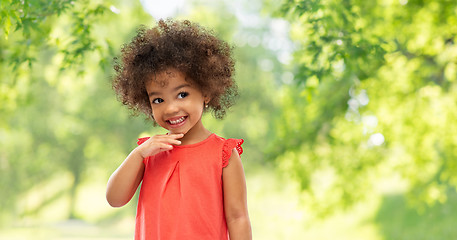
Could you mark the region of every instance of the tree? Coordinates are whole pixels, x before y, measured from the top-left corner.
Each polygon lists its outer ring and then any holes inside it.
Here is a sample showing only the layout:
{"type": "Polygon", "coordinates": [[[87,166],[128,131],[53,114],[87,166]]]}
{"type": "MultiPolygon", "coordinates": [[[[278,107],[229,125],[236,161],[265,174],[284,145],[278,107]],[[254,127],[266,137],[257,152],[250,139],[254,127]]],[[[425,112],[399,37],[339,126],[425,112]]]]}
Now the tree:
{"type": "MultiPolygon", "coordinates": [[[[29,190],[38,185],[68,173],[72,176],[72,182],[68,189],[65,185],[43,200],[36,209],[26,209],[33,212],[54,201],[63,194],[70,195],[69,218],[76,218],[75,201],[78,187],[86,177],[91,168],[105,166],[113,159],[121,158],[129,145],[126,137],[135,138],[144,122],[136,119],[136,124],[128,125],[127,111],[119,111],[121,107],[116,101],[109,82],[111,60],[115,54],[114,46],[118,48],[140,23],[150,21],[150,17],[144,13],[138,3],[134,4],[109,2],[97,3],[86,1],[37,1],[2,1],[0,14],[2,35],[0,40],[1,56],[0,98],[2,103],[0,107],[0,147],[0,185],[6,198],[0,200],[1,208],[13,213],[18,199],[29,190]],[[133,19],[127,22],[121,19],[135,15],[133,19]]],[[[17,210],[17,214],[28,214],[23,210],[17,210]]]]}
{"type": "MultiPolygon", "coordinates": [[[[10,209],[6,213],[25,215],[38,212],[45,206],[50,206],[63,196],[69,196],[69,218],[80,218],[75,207],[79,186],[85,181],[91,180],[91,175],[105,173],[109,176],[135,145],[135,140],[139,134],[155,132],[151,125],[145,122],[143,117],[132,118],[123,106],[117,102],[110,85],[111,71],[111,59],[117,54],[122,43],[129,41],[140,24],[148,25],[152,23],[151,19],[137,2],[92,2],[88,1],[66,2],[22,1],[7,6],[2,4],[2,20],[9,18],[10,26],[4,20],[1,25],[3,36],[0,40],[2,61],[0,67],[5,73],[0,76],[0,98],[8,104],[0,105],[0,150],[0,186],[7,198],[0,199],[1,209],[10,209]],[[19,199],[37,186],[46,185],[52,180],[63,179],[67,175],[71,176],[70,184],[63,186],[38,200],[35,208],[14,210],[19,199]],[[30,23],[22,19],[33,19],[30,23]],[[17,16],[21,11],[26,13],[17,16]]],[[[280,65],[274,58],[274,53],[257,40],[257,45],[241,44],[235,48],[237,63],[237,79],[241,95],[238,103],[222,122],[205,115],[205,125],[218,134],[231,137],[242,137],[246,139],[245,150],[246,164],[263,163],[264,146],[268,144],[269,136],[273,133],[271,124],[268,120],[272,110],[276,111],[274,100],[274,77],[280,65]],[[260,60],[266,62],[269,68],[261,70],[260,60]]],[[[196,5],[187,17],[215,30],[220,37],[231,43],[244,41],[245,35],[268,34],[268,18],[263,19],[261,28],[246,28],[236,24],[236,18],[231,11],[220,11],[230,3],[217,3],[211,6],[196,5]]]]}
{"type": "Polygon", "coordinates": [[[457,33],[456,3],[446,0],[429,2],[417,0],[407,1],[323,1],[319,0],[307,1],[288,0],[284,2],[277,14],[289,20],[292,26],[290,34],[297,46],[295,53],[295,86],[285,86],[282,91],[282,114],[276,119],[277,139],[271,151],[272,157],[283,170],[290,173],[299,182],[305,198],[314,207],[324,214],[341,207],[350,206],[371,193],[380,179],[399,174],[404,182],[411,201],[422,207],[437,201],[445,201],[448,189],[457,187],[455,158],[457,141],[453,137],[457,132],[452,122],[455,117],[457,67],[456,63],[457,49],[455,45],[457,33]]]}

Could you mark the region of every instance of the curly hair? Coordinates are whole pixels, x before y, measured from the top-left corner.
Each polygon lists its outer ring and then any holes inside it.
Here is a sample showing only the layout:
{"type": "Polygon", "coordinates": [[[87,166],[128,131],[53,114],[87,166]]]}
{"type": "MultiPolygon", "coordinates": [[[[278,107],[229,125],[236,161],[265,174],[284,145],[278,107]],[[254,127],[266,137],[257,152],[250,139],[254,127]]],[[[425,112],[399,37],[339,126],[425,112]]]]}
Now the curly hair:
{"type": "Polygon", "coordinates": [[[237,86],[233,78],[235,70],[235,63],[231,56],[232,48],[224,41],[217,38],[213,32],[187,20],[181,21],[169,19],[159,21],[156,27],[149,29],[141,25],[131,42],[122,46],[120,58],[114,58],[114,69],[116,73],[113,82],[113,88],[116,92],[120,101],[136,113],[140,112],[152,117],[152,112],[145,84],[153,80],[152,76],[173,67],[185,74],[186,80],[197,86],[205,96],[209,96],[208,110],[211,110],[214,116],[219,119],[223,118],[228,108],[232,106],[237,95],[237,86]]]}

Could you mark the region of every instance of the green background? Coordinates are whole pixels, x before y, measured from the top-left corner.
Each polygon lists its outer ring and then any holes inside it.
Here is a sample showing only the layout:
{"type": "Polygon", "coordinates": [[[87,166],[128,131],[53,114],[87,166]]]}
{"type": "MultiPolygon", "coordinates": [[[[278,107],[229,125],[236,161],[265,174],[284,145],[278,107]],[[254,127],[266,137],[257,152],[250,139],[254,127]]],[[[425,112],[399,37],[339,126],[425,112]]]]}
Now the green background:
{"type": "MultiPolygon", "coordinates": [[[[204,125],[221,136],[245,139],[243,159],[248,184],[248,201],[254,239],[457,239],[455,224],[457,220],[457,81],[457,2],[450,0],[425,1],[421,0],[315,0],[303,1],[289,0],[211,1],[185,1],[186,7],[173,13],[178,18],[191,20],[213,29],[217,35],[234,46],[240,98],[224,120],[214,120],[211,115],[204,115],[204,125]]],[[[153,26],[155,20],[138,1],[0,0],[0,239],[132,239],[136,199],[120,209],[110,208],[105,199],[106,180],[136,144],[136,138],[163,132],[142,116],[135,116],[117,100],[111,87],[113,57],[118,55],[122,44],[130,40],[139,25],[153,26]]],[[[148,7],[155,7],[155,1],[149,1],[148,7]]]]}

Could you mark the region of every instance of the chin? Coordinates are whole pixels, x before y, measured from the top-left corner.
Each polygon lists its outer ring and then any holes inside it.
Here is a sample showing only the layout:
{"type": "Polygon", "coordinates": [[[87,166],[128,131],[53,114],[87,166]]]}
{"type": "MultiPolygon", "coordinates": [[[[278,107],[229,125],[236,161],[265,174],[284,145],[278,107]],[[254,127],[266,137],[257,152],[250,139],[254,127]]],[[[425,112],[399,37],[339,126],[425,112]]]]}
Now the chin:
{"type": "Polygon", "coordinates": [[[169,129],[169,133],[174,134],[184,134],[184,136],[187,132],[188,131],[183,131],[175,130],[171,129],[170,131],[169,129]]]}

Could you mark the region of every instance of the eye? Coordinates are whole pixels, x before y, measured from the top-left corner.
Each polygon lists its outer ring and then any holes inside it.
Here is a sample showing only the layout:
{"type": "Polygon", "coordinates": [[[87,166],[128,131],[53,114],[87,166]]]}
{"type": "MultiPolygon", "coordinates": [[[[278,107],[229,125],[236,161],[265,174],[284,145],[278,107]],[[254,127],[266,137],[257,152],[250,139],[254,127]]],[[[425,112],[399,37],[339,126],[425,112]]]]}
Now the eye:
{"type": "Polygon", "coordinates": [[[178,98],[184,98],[188,96],[190,94],[186,92],[181,92],[178,94],[178,98]]]}
{"type": "Polygon", "coordinates": [[[158,104],[163,102],[164,100],[160,98],[156,98],[153,100],[152,101],[153,104],[158,104]]]}

